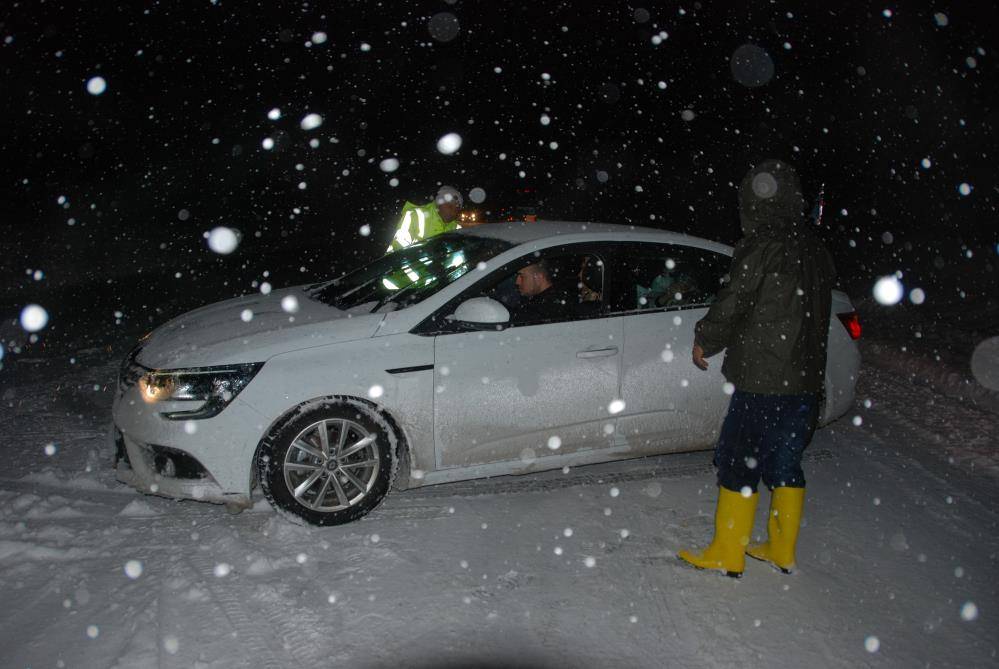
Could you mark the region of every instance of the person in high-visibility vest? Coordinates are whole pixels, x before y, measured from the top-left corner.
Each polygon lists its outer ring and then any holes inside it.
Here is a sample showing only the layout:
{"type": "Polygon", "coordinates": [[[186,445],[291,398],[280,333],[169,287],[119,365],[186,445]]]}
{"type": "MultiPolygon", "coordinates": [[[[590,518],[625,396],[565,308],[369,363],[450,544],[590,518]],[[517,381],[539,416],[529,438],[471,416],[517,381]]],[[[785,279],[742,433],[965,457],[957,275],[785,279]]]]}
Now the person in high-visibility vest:
{"type": "Polygon", "coordinates": [[[454,187],[446,185],[440,188],[435,199],[424,205],[417,205],[408,201],[404,204],[398,228],[386,253],[404,248],[414,243],[439,234],[457,229],[463,202],[462,194],[454,187]]]}

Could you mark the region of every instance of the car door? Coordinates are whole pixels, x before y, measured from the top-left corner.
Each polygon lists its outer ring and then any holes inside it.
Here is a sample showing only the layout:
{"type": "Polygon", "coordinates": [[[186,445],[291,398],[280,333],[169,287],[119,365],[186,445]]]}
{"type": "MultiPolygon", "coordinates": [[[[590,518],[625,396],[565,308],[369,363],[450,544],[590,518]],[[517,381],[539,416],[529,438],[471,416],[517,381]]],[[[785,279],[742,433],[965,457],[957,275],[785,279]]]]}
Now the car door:
{"type": "Polygon", "coordinates": [[[438,468],[462,467],[509,461],[533,464],[536,459],[607,447],[613,441],[615,400],[619,397],[622,327],[621,317],[608,317],[602,301],[603,263],[598,254],[581,247],[563,247],[527,256],[496,271],[444,309],[452,313],[456,304],[472,297],[488,296],[508,306],[512,316],[507,326],[475,329],[456,322],[444,327],[435,337],[434,402],[434,427],[438,468]],[[528,311],[513,285],[517,270],[540,259],[552,265],[555,283],[579,295],[584,259],[596,265],[598,277],[589,281],[600,284],[596,300],[576,303],[568,312],[550,317],[520,317],[528,311]]]}
{"type": "Polygon", "coordinates": [[[619,416],[618,430],[634,451],[644,454],[686,450],[708,446],[714,442],[729,399],[720,370],[721,357],[712,358],[707,372],[696,368],[691,359],[695,325],[705,314],[729,266],[730,257],[686,244],[637,243],[617,244],[611,262],[614,285],[611,312],[622,317],[624,342],[620,391],[625,408],[619,416]]]}

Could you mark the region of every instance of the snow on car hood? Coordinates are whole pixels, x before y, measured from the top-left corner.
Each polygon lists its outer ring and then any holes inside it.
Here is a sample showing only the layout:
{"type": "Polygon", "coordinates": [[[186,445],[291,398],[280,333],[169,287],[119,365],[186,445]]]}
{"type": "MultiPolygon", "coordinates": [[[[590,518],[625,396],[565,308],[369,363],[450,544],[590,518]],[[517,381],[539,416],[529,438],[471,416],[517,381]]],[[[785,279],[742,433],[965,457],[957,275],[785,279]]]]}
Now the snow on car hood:
{"type": "Polygon", "coordinates": [[[300,286],[272,292],[268,295],[250,295],[219,302],[185,313],[153,331],[144,342],[137,358],[139,364],[156,369],[168,369],[265,361],[274,355],[294,350],[371,337],[385,314],[354,313],[342,311],[311,298],[300,286]],[[253,318],[243,320],[248,309],[253,318]]]}

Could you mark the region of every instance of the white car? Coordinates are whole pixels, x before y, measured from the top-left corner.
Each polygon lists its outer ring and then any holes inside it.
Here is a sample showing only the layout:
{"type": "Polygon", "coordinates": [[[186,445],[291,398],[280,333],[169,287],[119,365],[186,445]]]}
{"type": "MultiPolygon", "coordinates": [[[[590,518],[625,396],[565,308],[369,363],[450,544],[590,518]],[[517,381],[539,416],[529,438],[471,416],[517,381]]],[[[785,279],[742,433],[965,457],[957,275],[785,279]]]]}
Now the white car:
{"type": "MultiPolygon", "coordinates": [[[[713,446],[730,398],[717,358],[705,372],[691,362],[694,324],[703,317],[730,265],[731,247],[694,237],[631,226],[562,222],[489,224],[438,236],[379,259],[336,280],[228,300],[184,314],[147,335],[123,363],[113,413],[118,478],[147,493],[224,503],[237,510],[249,505],[255,483],[276,509],[297,522],[325,525],[352,521],[374,508],[390,490],[505,474],[518,474],[713,446]],[[524,302],[514,284],[518,270],[542,260],[562,299],[541,310],[524,302]]],[[[859,360],[859,324],[847,295],[834,290],[822,424],[841,416],[852,405],[859,360]]]]}

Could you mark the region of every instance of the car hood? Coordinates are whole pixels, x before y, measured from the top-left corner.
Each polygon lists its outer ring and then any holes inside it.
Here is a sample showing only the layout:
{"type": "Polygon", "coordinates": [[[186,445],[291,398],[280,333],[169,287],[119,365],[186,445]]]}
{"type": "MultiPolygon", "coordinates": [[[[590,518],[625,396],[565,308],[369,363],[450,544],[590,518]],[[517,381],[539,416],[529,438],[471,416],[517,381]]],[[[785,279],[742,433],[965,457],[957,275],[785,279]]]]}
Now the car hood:
{"type": "Polygon", "coordinates": [[[311,298],[301,285],[263,295],[258,294],[236,298],[216,303],[185,313],[156,329],[145,338],[136,359],[141,364],[152,369],[169,369],[265,361],[272,356],[289,351],[371,337],[385,316],[381,313],[353,313],[340,310],[311,298]],[[244,320],[246,310],[252,313],[252,318],[244,320]]]}

